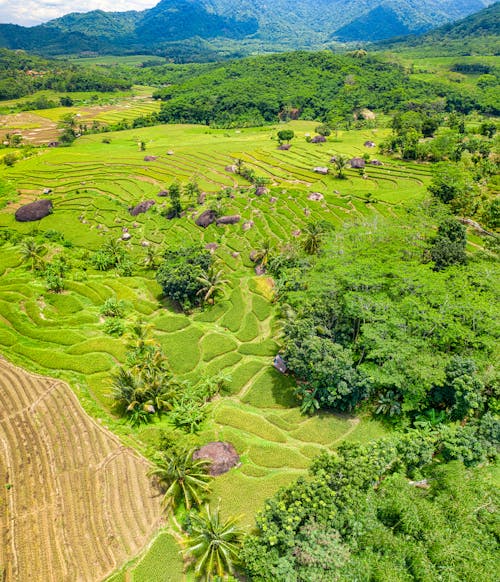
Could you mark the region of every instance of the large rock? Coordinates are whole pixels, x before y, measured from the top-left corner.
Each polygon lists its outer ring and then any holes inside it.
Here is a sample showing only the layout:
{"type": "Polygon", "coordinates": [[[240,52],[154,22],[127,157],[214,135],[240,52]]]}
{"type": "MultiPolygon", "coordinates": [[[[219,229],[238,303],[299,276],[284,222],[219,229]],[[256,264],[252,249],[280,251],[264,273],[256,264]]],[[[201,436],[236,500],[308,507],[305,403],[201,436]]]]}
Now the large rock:
{"type": "Polygon", "coordinates": [[[142,201],[134,207],[130,208],[129,211],[130,215],[135,216],[139,215],[139,214],[147,212],[155,203],[155,201],[151,199],[151,200],[142,201]]]}
{"type": "Polygon", "coordinates": [[[210,209],[205,211],[196,219],[196,225],[197,225],[204,228],[208,227],[209,225],[215,222],[217,215],[217,213],[213,210],[210,209]]]}
{"type": "Polygon", "coordinates": [[[233,467],[239,465],[240,459],[236,450],[231,443],[223,442],[211,442],[195,451],[193,455],[193,459],[206,459],[212,461],[208,472],[213,476],[218,476],[227,472],[233,467]]]}
{"type": "Polygon", "coordinates": [[[357,169],[361,169],[365,168],[366,163],[364,158],[359,157],[355,157],[350,160],[350,164],[351,168],[357,169]]]}
{"type": "Polygon", "coordinates": [[[240,215],[230,215],[226,216],[222,216],[216,220],[217,225],[221,224],[225,225],[226,224],[235,224],[239,222],[241,218],[240,215]]]}
{"type": "Polygon", "coordinates": [[[16,221],[25,222],[37,221],[52,213],[53,205],[52,201],[47,199],[41,199],[21,207],[16,211],[15,216],[16,221]]]}

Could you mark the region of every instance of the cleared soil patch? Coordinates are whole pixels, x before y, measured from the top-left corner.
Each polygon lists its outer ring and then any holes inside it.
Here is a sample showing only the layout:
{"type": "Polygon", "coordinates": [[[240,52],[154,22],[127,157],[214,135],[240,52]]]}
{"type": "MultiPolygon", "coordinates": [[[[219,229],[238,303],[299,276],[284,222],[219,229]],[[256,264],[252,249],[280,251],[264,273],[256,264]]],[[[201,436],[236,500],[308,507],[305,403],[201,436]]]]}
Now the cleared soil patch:
{"type": "Polygon", "coordinates": [[[0,573],[4,567],[4,581],[84,581],[95,582],[102,579],[141,550],[161,524],[160,496],[146,476],[148,463],[85,414],[72,390],[61,381],[30,374],[0,358],[0,573]]]}

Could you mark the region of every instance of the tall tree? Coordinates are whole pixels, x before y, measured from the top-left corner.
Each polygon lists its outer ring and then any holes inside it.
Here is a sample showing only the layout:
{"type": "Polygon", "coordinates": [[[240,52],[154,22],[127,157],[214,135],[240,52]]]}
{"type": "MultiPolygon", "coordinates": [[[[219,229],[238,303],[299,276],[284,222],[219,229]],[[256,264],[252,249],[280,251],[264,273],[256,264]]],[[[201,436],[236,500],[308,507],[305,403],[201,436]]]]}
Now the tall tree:
{"type": "Polygon", "coordinates": [[[220,508],[212,510],[207,503],[201,513],[192,515],[190,521],[189,534],[185,542],[187,555],[194,558],[195,572],[196,576],[208,581],[218,579],[229,574],[233,574],[238,561],[243,538],[243,531],[237,526],[238,518],[231,517],[225,520],[220,516],[220,508]]]}

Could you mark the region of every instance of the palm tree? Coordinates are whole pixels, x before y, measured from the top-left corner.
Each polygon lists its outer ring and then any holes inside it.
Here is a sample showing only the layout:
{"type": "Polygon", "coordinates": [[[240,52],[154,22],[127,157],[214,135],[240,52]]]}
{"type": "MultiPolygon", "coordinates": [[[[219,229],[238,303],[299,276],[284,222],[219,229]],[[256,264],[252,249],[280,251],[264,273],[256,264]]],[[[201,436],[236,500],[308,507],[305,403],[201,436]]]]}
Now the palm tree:
{"type": "Polygon", "coordinates": [[[185,542],[186,548],[185,553],[194,559],[196,577],[207,580],[214,580],[234,572],[234,568],[237,563],[244,533],[237,525],[237,519],[233,517],[223,520],[220,515],[220,507],[213,512],[207,503],[202,513],[192,515],[190,525],[190,533],[185,542]]]}
{"type": "Polygon", "coordinates": [[[161,250],[157,247],[151,246],[147,246],[145,250],[145,255],[143,260],[143,264],[146,269],[151,270],[155,270],[158,266],[158,262],[162,254],[161,250]]]}
{"type": "Polygon", "coordinates": [[[208,472],[210,461],[203,459],[193,459],[193,450],[188,450],[178,454],[171,452],[164,452],[157,455],[156,466],[149,471],[148,475],[156,478],[159,483],[165,490],[162,505],[165,510],[175,509],[181,501],[188,510],[194,505],[198,506],[202,504],[203,497],[209,488],[208,484],[211,478],[208,472]]]}
{"type": "Polygon", "coordinates": [[[302,242],[302,247],[305,252],[310,255],[314,255],[317,254],[321,246],[326,230],[325,225],[318,221],[316,222],[308,222],[304,230],[302,242]]]}
{"type": "Polygon", "coordinates": [[[31,271],[37,269],[41,263],[42,259],[42,255],[45,249],[43,245],[39,244],[32,238],[28,238],[27,240],[23,241],[21,245],[20,250],[22,257],[25,261],[31,261],[31,271]]]}
{"type": "Polygon", "coordinates": [[[341,155],[337,155],[334,160],[334,164],[337,171],[337,177],[341,179],[345,177],[344,174],[344,170],[346,167],[348,162],[348,158],[345,156],[341,155]]]}
{"type": "Polygon", "coordinates": [[[223,278],[223,269],[216,270],[211,266],[208,271],[197,278],[197,280],[201,285],[201,286],[196,295],[201,297],[203,302],[213,304],[216,296],[222,292],[222,287],[229,282],[228,280],[223,278]]]}
{"type": "Polygon", "coordinates": [[[269,260],[272,248],[271,241],[268,239],[263,242],[263,243],[261,248],[254,251],[252,255],[254,262],[258,263],[261,267],[265,268],[269,260]]]}

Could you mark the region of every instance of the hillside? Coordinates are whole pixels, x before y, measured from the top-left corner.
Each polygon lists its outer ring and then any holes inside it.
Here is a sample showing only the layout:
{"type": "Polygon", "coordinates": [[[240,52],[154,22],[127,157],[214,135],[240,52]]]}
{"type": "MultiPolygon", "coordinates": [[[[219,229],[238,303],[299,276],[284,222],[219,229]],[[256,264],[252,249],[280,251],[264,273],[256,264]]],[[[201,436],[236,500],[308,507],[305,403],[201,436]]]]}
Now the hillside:
{"type": "Polygon", "coordinates": [[[356,3],[348,0],[320,0],[314,3],[307,0],[278,0],[270,4],[262,0],[240,0],[236,3],[225,0],[163,0],[150,10],[107,13],[99,10],[81,14],[70,14],[41,25],[28,28],[10,24],[0,25],[0,46],[15,49],[21,48],[47,54],[65,54],[91,51],[102,53],[122,53],[138,51],[166,51],[175,55],[175,42],[187,39],[217,40],[216,45],[233,40],[245,42],[237,45],[245,52],[319,47],[328,42],[343,41],[372,41],[397,35],[414,33],[419,34],[444,23],[459,19],[490,4],[490,0],[471,0],[456,2],[449,0],[404,0],[400,1],[362,0],[356,3]]]}
{"type": "Polygon", "coordinates": [[[417,48],[424,50],[429,55],[449,54],[468,55],[475,54],[496,55],[500,54],[500,1],[455,23],[447,24],[420,36],[405,37],[377,43],[376,48],[403,50],[417,48]]]}

